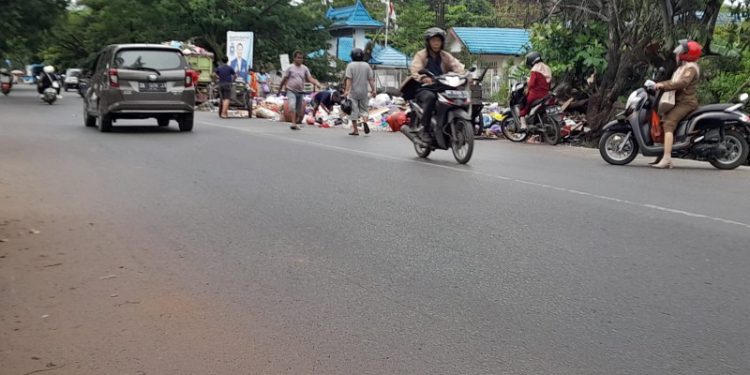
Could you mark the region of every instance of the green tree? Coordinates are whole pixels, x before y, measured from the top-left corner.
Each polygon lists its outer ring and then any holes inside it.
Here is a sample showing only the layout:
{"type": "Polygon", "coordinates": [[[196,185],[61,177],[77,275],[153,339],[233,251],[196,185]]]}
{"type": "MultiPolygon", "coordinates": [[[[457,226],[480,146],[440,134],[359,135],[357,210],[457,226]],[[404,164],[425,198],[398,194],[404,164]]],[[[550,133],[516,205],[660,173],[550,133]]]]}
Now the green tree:
{"type": "MultiPolygon", "coordinates": [[[[558,21],[570,28],[574,34],[583,34],[582,29],[593,22],[601,23],[607,30],[606,39],[602,44],[607,47],[604,56],[606,63],[604,70],[598,75],[589,100],[587,116],[590,125],[596,129],[608,121],[613,112],[614,104],[635,82],[642,81],[650,65],[674,67],[674,60],[670,53],[677,39],[681,39],[687,36],[703,43],[709,53],[717,16],[722,5],[722,0],[693,0],[689,1],[671,0],[617,0],[582,2],[578,0],[542,0],[542,5],[551,14],[550,19],[558,21]]],[[[560,49],[575,48],[575,45],[560,45],[560,49]]]]}
{"type": "MultiPolygon", "coordinates": [[[[170,40],[191,41],[215,53],[218,59],[224,56],[226,48],[226,31],[231,30],[246,30],[255,32],[254,63],[260,65],[278,66],[278,55],[292,52],[297,49],[307,52],[325,49],[330,36],[325,29],[324,7],[318,2],[309,1],[297,6],[281,0],[258,0],[254,1],[234,0],[80,0],[81,7],[69,11],[53,29],[54,38],[48,38],[44,52],[48,58],[66,66],[84,64],[104,46],[115,43],[158,43],[170,40]]],[[[331,65],[319,63],[319,74],[325,74],[325,67],[331,65]]]]}
{"type": "Polygon", "coordinates": [[[46,30],[53,26],[64,12],[68,4],[68,0],[36,0],[14,1],[3,0],[0,4],[0,58],[10,58],[28,60],[35,58],[36,53],[41,50],[42,41],[46,30]]]}

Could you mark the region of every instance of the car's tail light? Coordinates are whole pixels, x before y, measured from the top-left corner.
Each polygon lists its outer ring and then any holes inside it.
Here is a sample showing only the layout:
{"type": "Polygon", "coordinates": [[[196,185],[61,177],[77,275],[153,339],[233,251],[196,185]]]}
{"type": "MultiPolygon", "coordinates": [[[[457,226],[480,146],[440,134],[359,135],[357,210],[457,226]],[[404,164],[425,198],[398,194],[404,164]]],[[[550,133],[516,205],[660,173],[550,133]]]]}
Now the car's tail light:
{"type": "Polygon", "coordinates": [[[119,87],[119,81],[118,70],[114,68],[111,68],[108,73],[110,87],[117,88],[119,87]]]}
{"type": "Polygon", "coordinates": [[[188,69],[187,71],[186,69],[185,80],[185,86],[186,88],[193,87],[194,83],[194,77],[197,75],[195,71],[188,69]]]}

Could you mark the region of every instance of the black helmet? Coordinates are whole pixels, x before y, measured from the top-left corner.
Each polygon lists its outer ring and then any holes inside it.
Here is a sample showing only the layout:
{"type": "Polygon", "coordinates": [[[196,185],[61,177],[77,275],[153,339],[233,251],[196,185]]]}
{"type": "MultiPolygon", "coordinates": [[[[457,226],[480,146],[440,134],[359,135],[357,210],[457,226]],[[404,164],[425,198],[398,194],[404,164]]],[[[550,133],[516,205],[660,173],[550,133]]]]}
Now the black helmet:
{"type": "Polygon", "coordinates": [[[429,40],[434,37],[438,37],[442,40],[443,44],[445,43],[446,35],[445,31],[442,29],[437,27],[433,27],[425,31],[424,35],[426,48],[429,49],[429,40]]]}
{"type": "Polygon", "coordinates": [[[359,48],[353,48],[350,54],[352,61],[364,61],[365,54],[363,50],[359,48]]]}
{"type": "Polygon", "coordinates": [[[526,67],[530,69],[533,66],[537,63],[542,61],[542,54],[538,52],[534,51],[532,51],[526,54],[526,67]]]}
{"type": "Polygon", "coordinates": [[[526,64],[527,68],[532,68],[536,63],[541,62],[543,61],[541,53],[534,51],[530,51],[526,56],[526,64]]]}

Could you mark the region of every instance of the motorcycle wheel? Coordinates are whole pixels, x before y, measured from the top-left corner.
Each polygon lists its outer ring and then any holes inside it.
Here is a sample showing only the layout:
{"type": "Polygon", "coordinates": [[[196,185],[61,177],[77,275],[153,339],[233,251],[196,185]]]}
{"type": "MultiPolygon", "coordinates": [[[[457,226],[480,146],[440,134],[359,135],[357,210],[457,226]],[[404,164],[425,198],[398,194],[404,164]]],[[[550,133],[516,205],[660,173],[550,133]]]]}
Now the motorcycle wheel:
{"type": "Polygon", "coordinates": [[[600,154],[604,160],[613,165],[626,165],[633,161],[637,155],[639,150],[638,145],[632,136],[628,139],[627,143],[623,146],[621,151],[618,151],[623,140],[627,136],[627,132],[618,130],[606,132],[600,139],[599,146],[600,154]]]}
{"type": "Polygon", "coordinates": [[[555,145],[560,142],[561,135],[560,131],[560,127],[556,120],[548,116],[545,116],[546,120],[544,124],[544,138],[547,143],[551,145],[555,145]]]}
{"type": "Polygon", "coordinates": [[[733,130],[727,130],[725,134],[723,144],[728,150],[722,158],[711,158],[709,161],[715,168],[723,170],[729,170],[734,169],[747,162],[749,153],[748,144],[743,135],[733,130]]]}
{"type": "Polygon", "coordinates": [[[465,120],[458,120],[452,125],[455,127],[454,131],[455,137],[452,141],[451,147],[454,157],[459,164],[466,164],[470,160],[473,152],[474,139],[473,132],[473,127],[471,123],[465,120]]]}
{"type": "Polygon", "coordinates": [[[424,147],[419,144],[415,143],[414,144],[414,148],[419,158],[427,158],[430,154],[432,150],[430,147],[424,147]]]}
{"type": "Polygon", "coordinates": [[[521,142],[525,141],[528,136],[527,132],[522,133],[516,132],[516,128],[515,119],[511,116],[510,116],[503,120],[501,126],[502,132],[506,139],[510,140],[512,142],[521,142]]]}

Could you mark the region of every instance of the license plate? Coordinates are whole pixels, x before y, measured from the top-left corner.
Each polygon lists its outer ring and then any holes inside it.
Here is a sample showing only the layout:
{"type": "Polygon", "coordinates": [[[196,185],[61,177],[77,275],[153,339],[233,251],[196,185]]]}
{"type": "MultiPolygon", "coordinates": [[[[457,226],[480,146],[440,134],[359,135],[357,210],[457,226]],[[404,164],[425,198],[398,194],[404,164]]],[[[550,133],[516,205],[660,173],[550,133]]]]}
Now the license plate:
{"type": "Polygon", "coordinates": [[[444,94],[445,97],[451,99],[468,99],[469,95],[468,96],[468,92],[464,91],[452,90],[446,90],[444,94]]]}
{"type": "Polygon", "coordinates": [[[164,82],[140,82],[139,85],[139,91],[144,92],[166,92],[166,86],[164,82]]]}
{"type": "Polygon", "coordinates": [[[552,106],[554,107],[547,107],[546,112],[549,114],[556,114],[560,113],[560,107],[556,106],[552,106]]]}

